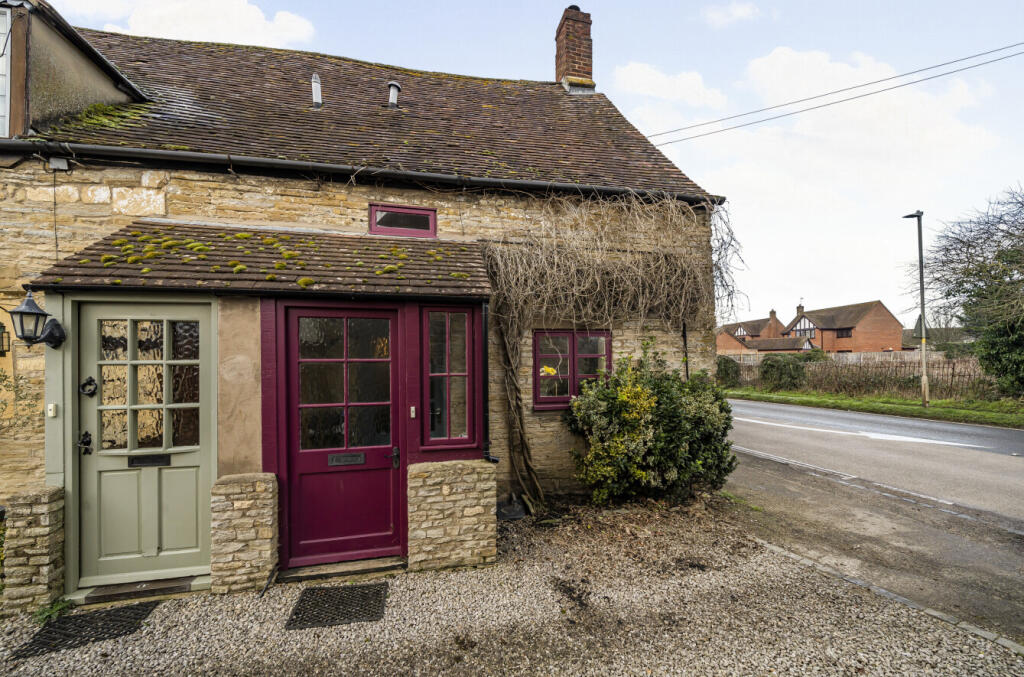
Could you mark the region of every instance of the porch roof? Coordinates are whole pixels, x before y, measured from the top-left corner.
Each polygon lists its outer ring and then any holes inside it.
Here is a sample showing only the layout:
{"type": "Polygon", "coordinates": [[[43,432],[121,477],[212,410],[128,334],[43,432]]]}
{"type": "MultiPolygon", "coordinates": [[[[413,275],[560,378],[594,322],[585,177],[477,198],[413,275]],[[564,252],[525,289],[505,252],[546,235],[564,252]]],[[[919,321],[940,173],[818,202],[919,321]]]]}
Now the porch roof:
{"type": "Polygon", "coordinates": [[[481,246],[472,242],[350,234],[149,221],[138,221],[93,243],[49,268],[27,286],[34,290],[156,290],[246,294],[271,296],[290,295],[460,297],[487,298],[491,293],[481,246]]]}

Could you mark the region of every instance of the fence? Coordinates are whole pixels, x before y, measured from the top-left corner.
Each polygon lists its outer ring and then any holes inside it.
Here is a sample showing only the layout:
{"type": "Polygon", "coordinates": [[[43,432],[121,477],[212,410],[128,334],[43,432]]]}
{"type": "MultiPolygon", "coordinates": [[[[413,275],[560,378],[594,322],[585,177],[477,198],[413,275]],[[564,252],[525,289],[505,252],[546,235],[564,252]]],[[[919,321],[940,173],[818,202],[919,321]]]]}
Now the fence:
{"type": "MultiPolygon", "coordinates": [[[[829,355],[834,361],[844,363],[913,362],[920,362],[920,353],[917,349],[909,351],[858,352],[844,353],[830,353],[829,355]]],[[[735,354],[727,355],[741,364],[759,364],[764,358],[774,353],[751,353],[749,354],[735,354]]],[[[927,359],[937,361],[946,360],[944,352],[929,350],[927,359]]]]}
{"type": "MultiPolygon", "coordinates": [[[[913,398],[920,396],[920,362],[903,360],[848,362],[841,359],[830,359],[819,362],[804,362],[807,390],[855,396],[874,395],[913,398]]],[[[952,359],[936,358],[929,354],[928,370],[930,394],[933,399],[998,399],[998,393],[993,379],[983,373],[975,357],[965,357],[952,359]]],[[[758,363],[740,363],[740,386],[761,387],[758,363]]]]}

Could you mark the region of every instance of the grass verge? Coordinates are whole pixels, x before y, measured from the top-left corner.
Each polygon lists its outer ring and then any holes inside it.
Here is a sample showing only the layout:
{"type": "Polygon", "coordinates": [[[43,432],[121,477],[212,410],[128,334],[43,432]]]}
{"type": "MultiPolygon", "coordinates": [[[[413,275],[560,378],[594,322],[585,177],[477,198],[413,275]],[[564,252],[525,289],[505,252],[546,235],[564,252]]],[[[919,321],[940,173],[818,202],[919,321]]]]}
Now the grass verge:
{"type": "Polygon", "coordinates": [[[981,424],[1013,428],[1024,428],[1024,404],[1013,400],[1002,400],[993,402],[977,401],[935,400],[927,410],[921,406],[920,401],[881,397],[856,397],[816,392],[768,392],[750,388],[725,389],[727,396],[732,398],[835,409],[955,422],[981,424]]]}

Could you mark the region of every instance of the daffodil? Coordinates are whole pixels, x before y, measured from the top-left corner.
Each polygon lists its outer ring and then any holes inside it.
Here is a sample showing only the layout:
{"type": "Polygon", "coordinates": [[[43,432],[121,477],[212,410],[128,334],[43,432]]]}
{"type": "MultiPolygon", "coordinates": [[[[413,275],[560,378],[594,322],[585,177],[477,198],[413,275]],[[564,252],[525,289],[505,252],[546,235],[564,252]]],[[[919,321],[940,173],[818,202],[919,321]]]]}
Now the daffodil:
{"type": "Polygon", "coordinates": [[[556,375],[556,369],[550,366],[542,366],[540,370],[542,374],[550,376],[556,375]]]}

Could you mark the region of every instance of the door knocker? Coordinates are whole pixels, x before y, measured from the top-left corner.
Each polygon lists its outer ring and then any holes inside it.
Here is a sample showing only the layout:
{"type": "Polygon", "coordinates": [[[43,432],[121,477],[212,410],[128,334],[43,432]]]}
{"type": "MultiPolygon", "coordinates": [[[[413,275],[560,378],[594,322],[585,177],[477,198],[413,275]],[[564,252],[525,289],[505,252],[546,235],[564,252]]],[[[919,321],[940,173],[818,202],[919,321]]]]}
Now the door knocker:
{"type": "Polygon", "coordinates": [[[79,393],[88,397],[93,397],[96,395],[98,388],[98,384],[92,376],[88,376],[79,386],[79,393]]]}

